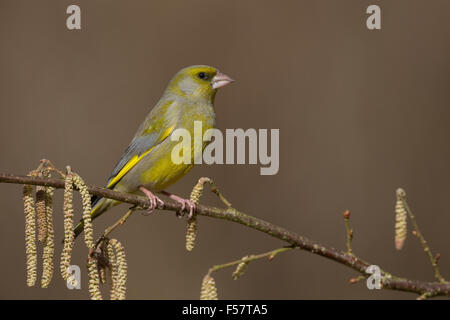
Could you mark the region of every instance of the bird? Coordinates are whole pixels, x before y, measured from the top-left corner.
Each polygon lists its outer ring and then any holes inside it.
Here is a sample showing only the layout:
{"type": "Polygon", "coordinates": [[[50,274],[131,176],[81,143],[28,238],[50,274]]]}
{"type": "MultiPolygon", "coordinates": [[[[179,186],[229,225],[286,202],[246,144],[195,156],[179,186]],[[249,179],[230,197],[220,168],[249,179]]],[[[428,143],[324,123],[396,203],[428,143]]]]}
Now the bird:
{"type": "MultiPolygon", "coordinates": [[[[163,194],[182,204],[180,212],[188,208],[190,218],[195,210],[195,204],[191,201],[178,196],[167,191],[165,189],[178,181],[188,173],[193,167],[194,159],[199,151],[192,148],[190,163],[184,162],[177,164],[171,159],[172,150],[179,141],[172,141],[170,137],[176,129],[185,129],[194,137],[194,121],[201,121],[202,127],[202,136],[206,130],[214,128],[215,122],[214,100],[218,89],[235,81],[214,67],[205,65],[192,65],[184,68],[177,72],[169,82],[161,98],[146,117],[140,126],[131,142],[114,168],[106,184],[105,188],[116,191],[147,196],[149,203],[148,213],[152,213],[162,200],[155,194],[163,194]]],[[[91,200],[92,209],[90,214],[92,221],[121,202],[115,200],[94,196],[91,200]]],[[[75,239],[83,230],[85,226],[82,219],[74,229],[75,239]]],[[[201,149],[202,153],[209,141],[204,141],[201,149]]]]}

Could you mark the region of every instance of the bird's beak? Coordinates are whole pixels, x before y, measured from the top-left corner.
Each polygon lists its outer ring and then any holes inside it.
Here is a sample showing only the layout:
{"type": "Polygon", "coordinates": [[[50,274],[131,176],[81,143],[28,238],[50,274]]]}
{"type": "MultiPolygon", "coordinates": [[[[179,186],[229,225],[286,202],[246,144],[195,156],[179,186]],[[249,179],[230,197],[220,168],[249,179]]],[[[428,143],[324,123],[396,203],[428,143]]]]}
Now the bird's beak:
{"type": "Polygon", "coordinates": [[[212,78],[211,83],[213,89],[221,88],[222,87],[226,85],[235,81],[235,80],[224,74],[219,72],[212,78]]]}

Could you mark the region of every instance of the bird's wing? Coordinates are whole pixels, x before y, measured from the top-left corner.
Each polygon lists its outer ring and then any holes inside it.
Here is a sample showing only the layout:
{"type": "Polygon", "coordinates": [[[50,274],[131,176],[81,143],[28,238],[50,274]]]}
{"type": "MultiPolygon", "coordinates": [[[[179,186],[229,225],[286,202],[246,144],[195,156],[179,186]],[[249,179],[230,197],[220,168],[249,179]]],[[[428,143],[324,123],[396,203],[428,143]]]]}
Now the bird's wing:
{"type": "Polygon", "coordinates": [[[154,109],[141,126],[130,144],[115,167],[107,183],[106,187],[112,189],[142,158],[148,154],[157,146],[161,143],[171,134],[175,127],[176,120],[173,114],[167,116],[167,111],[170,106],[177,102],[169,101],[163,105],[154,109]]]}

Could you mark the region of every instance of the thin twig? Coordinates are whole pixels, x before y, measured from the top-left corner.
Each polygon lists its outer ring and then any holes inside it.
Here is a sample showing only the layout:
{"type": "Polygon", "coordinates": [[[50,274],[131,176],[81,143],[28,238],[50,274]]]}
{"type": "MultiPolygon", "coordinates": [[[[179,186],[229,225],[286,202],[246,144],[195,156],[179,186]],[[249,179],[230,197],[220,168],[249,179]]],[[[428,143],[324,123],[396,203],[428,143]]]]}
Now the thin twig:
{"type": "Polygon", "coordinates": [[[208,274],[210,274],[219,270],[237,265],[243,262],[249,263],[250,262],[261,259],[265,258],[269,258],[271,260],[278,254],[279,254],[283,252],[291,250],[295,248],[294,246],[287,246],[289,247],[284,247],[273,250],[260,254],[247,256],[237,260],[222,264],[216,265],[210,268],[208,274]]]}
{"type": "Polygon", "coordinates": [[[361,275],[355,278],[352,278],[349,280],[350,284],[354,284],[357,283],[362,280],[366,278],[365,276],[361,275]]]}
{"type": "Polygon", "coordinates": [[[211,191],[216,194],[221,201],[228,207],[231,207],[232,205],[221,193],[213,182],[212,181],[210,182],[211,186],[211,191]]]}
{"type": "Polygon", "coordinates": [[[348,210],[346,210],[343,214],[346,229],[347,237],[347,253],[351,255],[353,255],[351,246],[351,242],[353,238],[353,231],[350,227],[349,221],[350,217],[350,211],[348,210]]]}
{"type": "Polygon", "coordinates": [[[102,235],[97,241],[95,246],[96,248],[106,239],[109,234],[119,226],[123,225],[136,209],[136,208],[133,207],[128,210],[124,216],[123,216],[117,221],[112,225],[107,228],[102,235]]]}
{"type": "Polygon", "coordinates": [[[221,193],[217,187],[214,183],[213,180],[207,177],[201,177],[198,181],[196,185],[194,187],[191,193],[190,200],[197,204],[203,192],[204,186],[205,183],[209,183],[211,188],[211,191],[215,194],[216,194],[220,201],[224,203],[226,207],[231,208],[231,204],[221,193]]]}
{"type": "Polygon", "coordinates": [[[426,292],[424,293],[419,296],[418,296],[416,300],[425,300],[433,297],[437,295],[436,294],[435,292],[426,292]]]}
{"type": "Polygon", "coordinates": [[[434,271],[435,278],[441,283],[448,283],[441,274],[438,265],[437,260],[433,254],[427,242],[424,237],[420,231],[414,215],[412,211],[409,207],[404,196],[401,199],[404,205],[406,210],[415,230],[415,233],[414,233],[421,243],[423,248],[425,252],[428,256],[434,271]]]}

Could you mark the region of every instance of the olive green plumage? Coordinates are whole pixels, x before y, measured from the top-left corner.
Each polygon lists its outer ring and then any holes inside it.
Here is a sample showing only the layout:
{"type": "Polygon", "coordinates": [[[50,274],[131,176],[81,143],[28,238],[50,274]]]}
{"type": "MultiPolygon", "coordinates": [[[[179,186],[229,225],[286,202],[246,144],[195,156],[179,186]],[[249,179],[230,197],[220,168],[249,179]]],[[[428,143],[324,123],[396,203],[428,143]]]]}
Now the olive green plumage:
{"type": "MultiPolygon", "coordinates": [[[[188,67],[181,70],[172,78],[161,98],[145,119],[137,131],[132,141],[113,170],[106,187],[113,190],[137,194],[142,194],[138,187],[142,186],[153,192],[158,192],[163,190],[180,179],[192,168],[192,164],[175,164],[171,159],[172,148],[179,142],[170,140],[170,135],[175,129],[183,128],[189,131],[192,138],[194,134],[194,121],[201,121],[203,132],[215,126],[215,113],[213,107],[215,95],[218,88],[232,81],[230,78],[220,73],[214,67],[199,65],[188,67]]],[[[91,215],[94,219],[113,206],[120,203],[117,201],[101,198],[93,198],[91,215]]],[[[74,230],[76,237],[83,231],[83,225],[81,221],[74,230]]],[[[191,151],[192,163],[195,155],[191,151]]]]}

